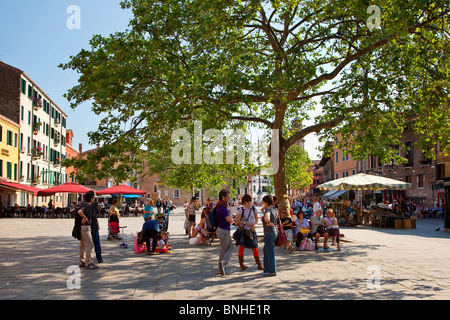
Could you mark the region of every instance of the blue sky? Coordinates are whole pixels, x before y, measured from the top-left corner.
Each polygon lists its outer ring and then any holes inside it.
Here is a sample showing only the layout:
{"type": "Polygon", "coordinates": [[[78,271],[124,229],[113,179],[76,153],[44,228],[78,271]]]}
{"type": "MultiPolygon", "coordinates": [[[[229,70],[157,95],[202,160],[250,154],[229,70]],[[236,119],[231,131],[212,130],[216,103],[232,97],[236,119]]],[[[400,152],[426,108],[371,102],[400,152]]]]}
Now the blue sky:
{"type": "Polygon", "coordinates": [[[89,103],[84,104],[73,110],[69,107],[69,103],[63,96],[70,88],[77,84],[78,74],[70,70],[61,70],[58,65],[69,61],[71,55],[76,55],[82,48],[89,49],[89,41],[94,34],[108,35],[117,31],[125,30],[131,17],[130,11],[121,9],[119,0],[24,0],[18,1],[2,0],[0,4],[0,60],[22,70],[36,82],[63,110],[68,116],[68,128],[74,129],[74,147],[78,148],[78,143],[83,143],[83,149],[87,151],[89,142],[87,133],[96,129],[100,118],[91,112],[89,103]],[[73,15],[66,12],[70,5],[77,5],[80,9],[80,29],[69,30],[66,22],[73,15]]]}
{"type": "MultiPolygon", "coordinates": [[[[3,0],[0,3],[0,60],[22,70],[36,82],[68,116],[67,127],[74,130],[74,147],[78,149],[79,142],[83,144],[83,150],[90,149],[87,133],[96,130],[101,118],[92,112],[90,103],[84,103],[74,110],[69,107],[69,103],[63,96],[69,89],[76,85],[79,77],[75,71],[59,69],[57,65],[70,61],[70,56],[78,54],[81,49],[90,49],[89,41],[95,33],[106,36],[117,31],[122,31],[126,29],[132,16],[129,10],[123,10],[120,6],[120,0],[23,0],[19,1],[3,0]],[[68,14],[67,10],[72,4],[80,7],[80,29],[68,29],[67,20],[71,18],[72,14],[68,14]]],[[[318,143],[317,138],[311,133],[306,139],[305,149],[309,152],[311,159],[317,159],[315,148],[318,143]]]]}

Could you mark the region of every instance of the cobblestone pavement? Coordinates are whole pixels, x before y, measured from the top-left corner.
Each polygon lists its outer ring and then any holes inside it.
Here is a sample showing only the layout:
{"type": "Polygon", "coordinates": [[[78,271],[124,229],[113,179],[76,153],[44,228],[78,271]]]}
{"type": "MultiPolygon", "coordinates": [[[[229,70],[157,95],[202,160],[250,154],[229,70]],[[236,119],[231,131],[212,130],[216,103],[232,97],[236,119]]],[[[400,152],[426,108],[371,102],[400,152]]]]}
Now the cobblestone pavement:
{"type": "MultiPolygon", "coordinates": [[[[245,271],[240,271],[236,247],[230,265],[234,272],[226,276],[217,276],[218,240],[210,246],[190,246],[183,229],[184,221],[183,211],[178,209],[170,218],[169,229],[173,253],[150,256],[134,253],[132,232],[140,231],[143,221],[142,217],[121,217],[121,226],[128,226],[124,229],[126,249],[120,247],[121,242],[107,242],[107,222],[105,218],[100,219],[100,231],[104,260],[97,270],[79,270],[80,289],[69,289],[68,286],[75,284],[70,266],[78,266],[78,241],[71,237],[73,219],[0,219],[0,299],[5,300],[117,300],[232,300],[243,299],[274,300],[349,299],[353,300],[380,299],[396,300],[405,299],[450,299],[450,274],[447,269],[450,264],[450,233],[443,232],[443,219],[435,218],[418,220],[416,229],[402,230],[366,227],[342,228],[341,232],[345,235],[342,244],[342,251],[294,252],[290,254],[282,248],[276,248],[278,274],[274,277],[264,278],[256,268],[250,249],[246,250],[245,261],[249,268],[245,271]]],[[[259,249],[262,257],[262,240],[259,249]]],[[[257,232],[262,235],[260,225],[257,232]]]]}

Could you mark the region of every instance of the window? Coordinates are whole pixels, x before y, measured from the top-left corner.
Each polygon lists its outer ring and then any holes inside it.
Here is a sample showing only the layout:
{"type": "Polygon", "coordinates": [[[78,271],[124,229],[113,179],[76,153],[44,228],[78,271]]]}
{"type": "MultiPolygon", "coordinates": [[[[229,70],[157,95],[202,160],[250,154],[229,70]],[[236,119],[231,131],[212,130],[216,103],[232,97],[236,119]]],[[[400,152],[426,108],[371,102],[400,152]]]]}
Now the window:
{"type": "Polygon", "coordinates": [[[156,194],[157,192],[157,187],[155,184],[153,187],[153,193],[156,194]]]}
{"type": "Polygon", "coordinates": [[[339,175],[340,174],[336,173],[336,179],[340,178],[339,177],[339,175]]]}
{"type": "Polygon", "coordinates": [[[176,199],[180,198],[180,190],[178,189],[174,189],[173,192],[173,198],[177,198],[176,199]]]}
{"type": "Polygon", "coordinates": [[[7,130],[7,145],[12,146],[13,146],[13,132],[9,130],[7,130]]]}
{"type": "Polygon", "coordinates": [[[1,143],[3,139],[2,138],[2,134],[3,132],[2,128],[3,129],[1,125],[0,126],[0,141],[1,143]]]}
{"type": "Polygon", "coordinates": [[[20,118],[23,122],[24,118],[24,106],[21,106],[21,111],[20,118]]]}
{"type": "Polygon", "coordinates": [[[405,153],[406,151],[405,157],[407,160],[406,166],[412,166],[413,164],[413,159],[414,161],[413,154],[414,153],[413,142],[411,141],[409,141],[405,143],[405,153]]]}
{"type": "Polygon", "coordinates": [[[339,157],[338,156],[339,154],[337,150],[335,154],[335,159],[336,163],[340,162],[338,161],[339,157]]]}
{"type": "Polygon", "coordinates": [[[417,187],[419,188],[423,188],[424,186],[424,175],[422,174],[418,175],[417,176],[417,187]]]}
{"type": "Polygon", "coordinates": [[[11,162],[7,162],[7,178],[10,180],[12,180],[12,164],[11,162]]]}
{"type": "Polygon", "coordinates": [[[0,159],[0,177],[3,177],[3,160],[0,159]]]}
{"type": "Polygon", "coordinates": [[[21,78],[21,91],[25,96],[26,92],[26,82],[25,80],[21,78]]]}

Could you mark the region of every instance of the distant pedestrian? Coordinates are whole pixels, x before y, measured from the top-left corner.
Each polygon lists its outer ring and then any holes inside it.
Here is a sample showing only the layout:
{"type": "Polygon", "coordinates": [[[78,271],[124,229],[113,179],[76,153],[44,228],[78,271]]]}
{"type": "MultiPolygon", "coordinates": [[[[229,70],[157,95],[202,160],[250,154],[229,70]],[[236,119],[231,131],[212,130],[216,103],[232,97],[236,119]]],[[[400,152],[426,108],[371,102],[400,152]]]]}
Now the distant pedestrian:
{"type": "Polygon", "coordinates": [[[262,202],[263,206],[261,210],[264,214],[262,221],[263,221],[264,237],[264,250],[263,248],[264,256],[263,260],[264,262],[264,269],[263,276],[275,276],[277,273],[275,253],[275,242],[278,237],[277,222],[278,224],[278,212],[274,205],[273,199],[271,195],[267,195],[263,197],[262,202]]]}
{"type": "Polygon", "coordinates": [[[156,202],[156,205],[158,214],[162,213],[161,212],[161,210],[162,202],[160,198],[158,198],[156,202]]]}
{"type": "Polygon", "coordinates": [[[231,272],[227,267],[233,251],[233,242],[230,234],[231,226],[233,220],[229,212],[228,208],[228,204],[231,198],[229,190],[224,189],[219,192],[219,200],[216,205],[215,209],[217,213],[217,222],[218,226],[216,232],[220,242],[219,261],[218,260],[219,268],[219,275],[225,275],[231,272]]]}
{"type": "Polygon", "coordinates": [[[191,202],[188,204],[186,212],[186,216],[188,223],[188,232],[189,238],[191,238],[193,233],[193,231],[196,225],[196,210],[199,210],[198,200],[199,199],[195,196],[191,198],[191,202]]]}

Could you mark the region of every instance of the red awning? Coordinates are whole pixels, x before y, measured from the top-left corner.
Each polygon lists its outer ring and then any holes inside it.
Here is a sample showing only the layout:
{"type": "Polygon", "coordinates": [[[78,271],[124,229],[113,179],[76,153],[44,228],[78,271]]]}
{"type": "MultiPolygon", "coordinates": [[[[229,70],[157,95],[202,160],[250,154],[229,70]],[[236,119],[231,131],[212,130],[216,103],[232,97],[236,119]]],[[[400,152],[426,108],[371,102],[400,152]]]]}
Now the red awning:
{"type": "Polygon", "coordinates": [[[63,184],[43,190],[38,191],[38,196],[48,196],[53,195],[56,193],[68,193],[79,194],[83,194],[89,191],[95,191],[91,189],[78,184],[79,183],[72,182],[68,182],[63,184]]]}
{"type": "Polygon", "coordinates": [[[112,194],[117,194],[124,195],[129,194],[144,195],[148,192],[141,190],[137,189],[130,186],[124,185],[118,185],[120,186],[115,186],[96,192],[97,195],[112,194]]]}
{"type": "Polygon", "coordinates": [[[12,188],[18,190],[24,191],[30,193],[34,193],[34,195],[40,191],[42,191],[42,189],[30,186],[17,183],[9,182],[0,182],[0,186],[2,185],[6,187],[12,188]]]}

